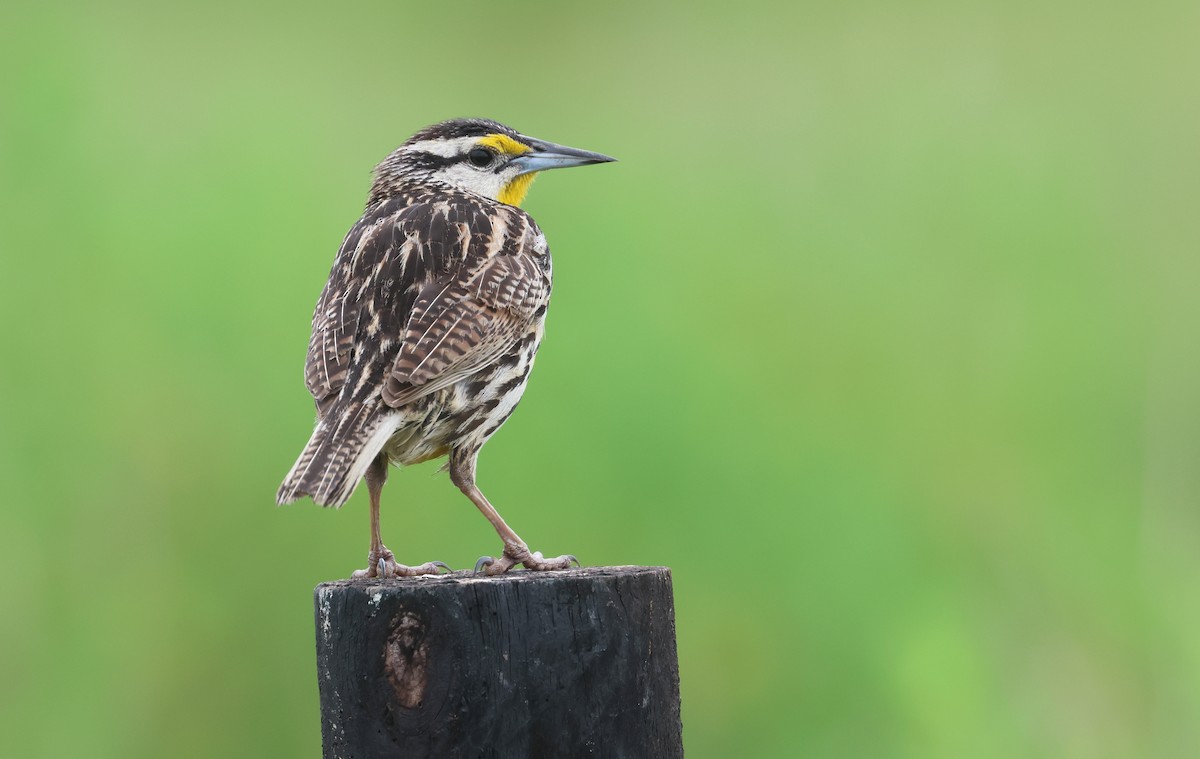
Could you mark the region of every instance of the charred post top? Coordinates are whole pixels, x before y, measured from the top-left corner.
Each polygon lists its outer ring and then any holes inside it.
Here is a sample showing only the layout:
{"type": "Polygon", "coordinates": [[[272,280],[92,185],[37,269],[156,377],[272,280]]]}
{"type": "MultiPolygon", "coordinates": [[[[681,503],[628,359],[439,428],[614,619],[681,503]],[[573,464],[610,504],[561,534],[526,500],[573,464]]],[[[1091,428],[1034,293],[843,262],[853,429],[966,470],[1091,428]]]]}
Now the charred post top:
{"type": "Polygon", "coordinates": [[[492,578],[467,572],[399,580],[365,580],[324,583],[316,588],[318,672],[325,757],[481,757],[529,756],[682,757],[678,670],[670,569],[660,567],[603,567],[539,573],[518,571],[492,578]]]}

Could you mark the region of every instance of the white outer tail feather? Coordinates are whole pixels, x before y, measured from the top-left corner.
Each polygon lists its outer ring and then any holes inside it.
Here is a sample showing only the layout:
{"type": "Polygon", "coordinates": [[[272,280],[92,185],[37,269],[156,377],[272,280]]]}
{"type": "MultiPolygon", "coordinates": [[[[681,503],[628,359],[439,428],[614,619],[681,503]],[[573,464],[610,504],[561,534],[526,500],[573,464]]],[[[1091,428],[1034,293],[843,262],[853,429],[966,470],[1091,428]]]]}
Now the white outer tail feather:
{"type": "Polygon", "coordinates": [[[329,439],[331,435],[336,436],[343,424],[333,428],[328,425],[329,417],[319,422],[303,451],[285,478],[277,494],[277,502],[281,505],[292,503],[308,494],[318,505],[339,507],[349,500],[370,464],[381,451],[399,426],[398,412],[378,414],[368,422],[369,434],[357,436],[355,440],[340,442],[329,439]],[[340,463],[347,453],[351,454],[343,471],[320,471],[324,467],[343,469],[340,463]],[[334,450],[322,452],[322,447],[337,446],[334,450]],[[344,450],[352,446],[358,447],[352,452],[344,450]]]}

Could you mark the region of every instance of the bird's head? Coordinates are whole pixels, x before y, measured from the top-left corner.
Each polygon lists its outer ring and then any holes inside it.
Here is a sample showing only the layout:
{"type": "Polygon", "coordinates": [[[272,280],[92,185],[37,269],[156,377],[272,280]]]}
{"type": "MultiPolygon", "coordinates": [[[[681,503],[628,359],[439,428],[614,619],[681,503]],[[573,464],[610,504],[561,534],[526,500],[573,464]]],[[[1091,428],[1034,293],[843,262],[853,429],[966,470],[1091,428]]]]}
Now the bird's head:
{"type": "Polygon", "coordinates": [[[439,182],[515,206],[520,205],[537,173],[544,170],[615,161],[611,157],[531,138],[495,121],[480,119],[454,119],[425,128],[413,136],[376,167],[371,202],[386,197],[412,181],[439,182]]]}

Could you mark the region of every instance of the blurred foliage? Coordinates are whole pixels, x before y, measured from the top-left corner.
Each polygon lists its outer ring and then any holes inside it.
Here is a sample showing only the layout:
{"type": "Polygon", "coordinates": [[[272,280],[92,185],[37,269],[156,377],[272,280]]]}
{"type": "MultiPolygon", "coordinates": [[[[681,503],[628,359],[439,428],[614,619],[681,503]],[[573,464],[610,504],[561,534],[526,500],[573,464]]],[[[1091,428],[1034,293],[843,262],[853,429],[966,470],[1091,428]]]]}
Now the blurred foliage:
{"type": "MultiPolygon", "coordinates": [[[[675,569],[686,744],[690,757],[1188,757],[1200,755],[1200,297],[1200,52],[1196,3],[932,2],[908,3],[299,4],[9,3],[0,11],[0,398],[0,574],[8,580],[0,623],[0,754],[17,757],[318,756],[311,590],[360,566],[367,547],[366,493],[339,512],[272,505],[273,492],[312,428],[301,371],[312,306],[342,235],[361,210],[371,166],[418,127],[454,115],[492,116],[533,135],[618,156],[621,163],[543,176],[527,201],[555,250],[556,289],[547,338],[523,406],[481,457],[481,486],[536,550],[575,552],[590,564],[665,564],[675,569]]],[[[394,474],[384,497],[384,537],[402,560],[440,559],[462,568],[499,547],[491,529],[432,463],[394,474]]]]}

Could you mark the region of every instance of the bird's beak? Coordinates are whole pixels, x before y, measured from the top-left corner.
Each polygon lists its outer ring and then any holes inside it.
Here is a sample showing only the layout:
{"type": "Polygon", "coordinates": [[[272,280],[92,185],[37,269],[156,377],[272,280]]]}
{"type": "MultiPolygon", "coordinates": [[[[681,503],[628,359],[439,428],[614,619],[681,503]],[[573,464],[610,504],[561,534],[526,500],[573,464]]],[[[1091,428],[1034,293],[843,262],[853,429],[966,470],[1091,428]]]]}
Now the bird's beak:
{"type": "Polygon", "coordinates": [[[525,142],[531,147],[531,151],[513,159],[510,163],[521,168],[518,176],[540,171],[615,161],[616,159],[602,154],[578,149],[540,140],[527,138],[525,142]]]}

